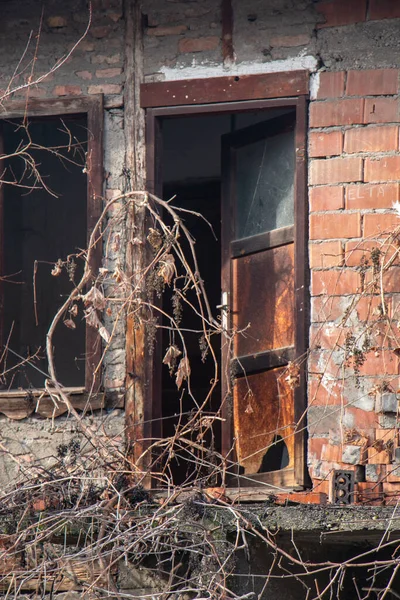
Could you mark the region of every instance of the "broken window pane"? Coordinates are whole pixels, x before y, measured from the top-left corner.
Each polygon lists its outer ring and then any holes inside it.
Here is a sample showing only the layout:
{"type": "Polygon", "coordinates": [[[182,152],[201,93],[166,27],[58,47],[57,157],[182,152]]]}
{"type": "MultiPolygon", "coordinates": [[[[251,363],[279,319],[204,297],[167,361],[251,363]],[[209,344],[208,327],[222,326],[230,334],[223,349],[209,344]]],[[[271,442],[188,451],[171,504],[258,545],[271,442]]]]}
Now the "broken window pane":
{"type": "Polygon", "coordinates": [[[236,186],[236,227],[235,238],[247,237],[294,224],[294,172],[295,168],[294,131],[290,131],[252,143],[237,149],[236,186]]]}

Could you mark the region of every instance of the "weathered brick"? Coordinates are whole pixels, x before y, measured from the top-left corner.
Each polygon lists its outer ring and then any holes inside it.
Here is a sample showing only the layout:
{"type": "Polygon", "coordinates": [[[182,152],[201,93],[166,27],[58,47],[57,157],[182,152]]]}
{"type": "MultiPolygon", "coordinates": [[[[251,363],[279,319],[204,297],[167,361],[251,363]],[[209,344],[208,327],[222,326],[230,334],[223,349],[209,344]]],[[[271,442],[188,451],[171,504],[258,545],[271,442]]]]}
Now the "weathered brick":
{"type": "Polygon", "coordinates": [[[391,208],[394,202],[399,200],[399,183],[383,183],[381,184],[366,184],[350,185],[346,186],[346,209],[378,209],[391,208]]]}
{"type": "MultiPolygon", "coordinates": [[[[394,375],[398,374],[398,358],[390,351],[385,351],[381,350],[380,352],[369,351],[365,356],[366,359],[364,363],[360,368],[360,373],[364,375],[371,376],[383,374],[388,375],[394,375]]],[[[381,411],[385,413],[390,411],[381,411]]]]}
{"type": "MultiPolygon", "coordinates": [[[[347,327],[340,327],[336,324],[330,323],[325,323],[321,324],[313,324],[310,329],[310,347],[318,347],[322,350],[329,350],[327,351],[337,350],[345,343],[346,337],[352,331],[347,327]]],[[[341,366],[336,365],[331,361],[327,361],[325,365],[327,377],[322,378],[321,383],[325,388],[327,387],[332,390],[332,386],[338,384],[342,391],[342,384],[339,375],[341,366]],[[335,377],[329,377],[333,375],[335,377]]],[[[317,279],[318,274],[327,274],[327,271],[313,271],[317,279]]],[[[332,271],[337,280],[339,271],[332,271]]]]}
{"type": "Polygon", "coordinates": [[[322,447],[321,452],[321,460],[331,462],[346,462],[342,460],[342,456],[343,450],[341,445],[336,445],[330,444],[325,443],[322,447]]]}
{"type": "MultiPolygon", "coordinates": [[[[381,305],[381,300],[380,296],[373,294],[369,295],[363,295],[358,299],[354,309],[357,315],[357,318],[362,322],[370,322],[376,320],[380,318],[382,314],[381,305]]],[[[376,247],[376,242],[368,242],[364,241],[363,243],[366,244],[368,243],[376,247]]],[[[389,300],[385,302],[388,304],[389,300]]]]}
{"type": "Polygon", "coordinates": [[[217,49],[220,43],[220,38],[216,36],[208,36],[210,37],[190,38],[185,38],[180,40],[178,46],[179,52],[184,53],[193,53],[207,51],[211,51],[217,49]]]}
{"type": "Polygon", "coordinates": [[[399,119],[399,100],[392,98],[365,98],[364,119],[364,123],[384,123],[397,122],[399,119]]]}
{"type": "Polygon", "coordinates": [[[99,26],[91,27],[90,32],[90,34],[94,37],[99,39],[107,37],[110,33],[111,33],[112,29],[109,25],[105,25],[103,26],[99,26]]]}
{"type": "Polygon", "coordinates": [[[59,86],[55,86],[53,90],[53,94],[57,96],[77,96],[82,94],[82,90],[80,86],[74,85],[57,85],[59,86]]]}
{"type": "Polygon", "coordinates": [[[147,29],[147,35],[152,36],[167,36],[180,35],[187,31],[188,27],[185,25],[177,25],[173,26],[152,27],[147,29]]]}
{"type": "Polygon", "coordinates": [[[328,435],[331,429],[339,428],[340,420],[340,407],[336,406],[310,406],[308,410],[308,422],[309,434],[312,436],[321,437],[321,435],[328,435]]]}
{"type": "Polygon", "coordinates": [[[377,242],[371,241],[362,240],[360,241],[351,241],[346,243],[345,250],[345,262],[346,266],[353,267],[358,267],[362,264],[367,260],[370,264],[371,249],[377,246],[377,242]]]}
{"type": "Polygon", "coordinates": [[[399,483],[400,481],[400,466],[387,466],[386,469],[387,474],[386,477],[386,481],[390,483],[399,483]]]}
{"type": "Polygon", "coordinates": [[[94,64],[117,64],[122,61],[121,60],[121,54],[105,55],[96,54],[91,57],[91,62],[94,64]]]}
{"type": "Polygon", "coordinates": [[[83,70],[85,71],[76,71],[76,76],[84,80],[91,80],[92,78],[92,73],[89,71],[83,70]]]}
{"type": "Polygon", "coordinates": [[[122,11],[107,11],[106,15],[107,17],[108,18],[115,23],[116,23],[121,19],[123,15],[122,11]]]}
{"type": "Polygon", "coordinates": [[[309,188],[309,197],[310,211],[338,210],[344,207],[344,190],[343,186],[321,186],[317,187],[309,188]]]}
{"type": "Polygon", "coordinates": [[[51,16],[46,20],[48,27],[53,28],[63,28],[67,26],[68,25],[68,21],[66,17],[60,16],[54,15],[56,16],[51,16]]]}
{"type": "Polygon", "coordinates": [[[294,47],[303,46],[309,43],[311,38],[308,34],[299,34],[295,35],[286,35],[276,36],[272,37],[269,41],[269,45],[272,47],[294,47]]]}
{"type": "Polygon", "coordinates": [[[384,481],[382,485],[383,485],[383,491],[385,499],[385,505],[388,506],[397,505],[400,498],[400,482],[393,483],[384,481]]]}
{"type": "Polygon", "coordinates": [[[347,182],[354,182],[362,180],[362,158],[331,158],[333,159],[318,160],[314,160],[311,162],[310,173],[310,184],[314,185],[347,182]]]}
{"type": "Polygon", "coordinates": [[[311,308],[312,322],[319,323],[342,322],[343,316],[349,312],[352,314],[353,299],[347,296],[339,297],[335,296],[330,298],[318,297],[311,298],[311,308]]]}
{"type": "Polygon", "coordinates": [[[344,92],[345,78],[345,72],[341,71],[337,72],[323,72],[319,74],[319,86],[317,94],[317,99],[332,98],[337,98],[343,96],[344,92]]]}
{"type": "Polygon", "coordinates": [[[398,79],[399,71],[396,69],[376,69],[374,70],[352,70],[347,73],[346,95],[359,95],[363,96],[370,95],[386,95],[397,94],[398,88],[398,79]]]}
{"type": "Polygon", "coordinates": [[[325,268],[333,266],[334,267],[341,266],[343,262],[343,251],[341,243],[338,241],[331,241],[333,242],[311,243],[309,247],[310,263],[311,268],[325,268]]]}
{"type": "Polygon", "coordinates": [[[373,436],[378,423],[377,415],[373,412],[366,411],[362,409],[347,405],[344,412],[343,421],[344,426],[350,429],[354,428],[365,433],[368,437],[373,436]]]}
{"type": "Polygon", "coordinates": [[[313,491],[324,494],[326,494],[328,498],[330,497],[331,487],[331,482],[327,479],[323,480],[315,480],[313,483],[313,491]]]}
{"type": "Polygon", "coordinates": [[[400,179],[400,156],[390,156],[377,159],[365,158],[364,181],[368,182],[391,181],[395,181],[400,179]]]}
{"type": "MultiPolygon", "coordinates": [[[[383,253],[385,262],[396,252],[395,248],[386,246],[384,247],[374,240],[361,240],[359,241],[351,241],[346,243],[345,254],[345,262],[346,266],[355,267],[359,267],[367,262],[370,267],[373,263],[372,258],[372,250],[378,250],[383,253]]],[[[358,304],[364,300],[362,297],[357,305],[357,312],[360,305],[358,304]]],[[[371,314],[369,318],[373,318],[371,314]]],[[[367,275],[369,275],[368,271],[367,275]]]]}
{"type": "MultiPolygon", "coordinates": [[[[322,328],[320,324],[313,324],[313,340],[315,339],[316,343],[312,346],[317,349],[309,350],[308,371],[314,375],[319,374],[325,376],[320,378],[323,386],[327,378],[336,377],[340,377],[342,366],[335,363],[331,348],[327,350],[320,347],[319,343],[320,337],[317,330],[322,328]]],[[[329,323],[323,326],[324,330],[326,327],[331,328],[336,326],[329,323]]]]}
{"type": "Polygon", "coordinates": [[[361,215],[358,213],[336,213],[314,214],[310,214],[310,240],[356,238],[361,236],[361,215]]]}
{"type": "Polygon", "coordinates": [[[310,127],[325,127],[341,125],[350,125],[363,123],[364,117],[364,99],[360,98],[354,98],[350,99],[343,99],[335,101],[322,101],[312,102],[310,106],[310,127]]]}
{"type": "Polygon", "coordinates": [[[380,506],[383,502],[383,488],[382,483],[364,482],[358,482],[357,485],[355,497],[356,502],[369,505],[370,506],[380,506]]]}
{"type": "Polygon", "coordinates": [[[382,280],[383,289],[384,289],[386,293],[395,293],[399,291],[400,271],[400,267],[396,266],[392,266],[383,273],[382,280]]]}
{"type": "Polygon", "coordinates": [[[95,43],[87,40],[83,40],[79,45],[79,48],[81,51],[90,52],[94,51],[95,47],[95,43]]]}
{"type": "Polygon", "coordinates": [[[318,28],[329,27],[333,27],[351,24],[364,21],[366,20],[367,3],[366,0],[324,0],[316,5],[316,9],[324,17],[325,22],[316,24],[318,28]]]}
{"type": "Polygon", "coordinates": [[[96,77],[99,78],[111,78],[119,76],[122,74],[122,68],[115,67],[113,68],[100,69],[96,70],[96,77]]]}
{"type": "Polygon", "coordinates": [[[42,98],[46,96],[47,94],[46,89],[41,87],[35,86],[29,86],[31,87],[21,89],[16,92],[15,93],[16,96],[23,96],[25,99],[26,97],[33,98],[42,98]]]}
{"type": "Polygon", "coordinates": [[[316,459],[321,459],[322,447],[327,444],[325,443],[327,442],[326,438],[319,438],[315,437],[313,438],[309,438],[308,441],[308,451],[309,455],[316,459]]]}
{"type": "Polygon", "coordinates": [[[107,94],[120,94],[122,91],[122,85],[116,84],[103,84],[99,85],[93,85],[88,87],[88,93],[91,94],[98,94],[102,93],[107,94]]]}
{"type": "Polygon", "coordinates": [[[390,464],[390,457],[389,453],[384,450],[383,451],[379,451],[372,447],[368,449],[368,463],[371,464],[390,464]]]}
{"type": "Polygon", "coordinates": [[[344,143],[344,150],[346,153],[365,152],[388,152],[398,150],[398,126],[392,126],[380,126],[358,127],[350,129],[345,132],[344,143]]]}
{"type": "Polygon", "coordinates": [[[341,131],[336,130],[331,132],[311,132],[309,136],[309,157],[327,157],[341,154],[343,147],[343,135],[341,131]]]}
{"type": "Polygon", "coordinates": [[[370,0],[369,5],[369,11],[368,20],[376,20],[396,18],[400,17],[400,3],[396,0],[370,0]]]}
{"type": "Polygon", "coordinates": [[[364,215],[364,237],[376,236],[385,233],[389,233],[393,230],[400,225],[400,220],[396,213],[385,214],[379,213],[368,213],[364,215]]]}
{"type": "Polygon", "coordinates": [[[313,296],[322,295],[347,295],[359,292],[361,288],[360,274],[356,271],[348,269],[333,270],[332,268],[324,271],[317,271],[313,270],[311,276],[311,291],[313,296]]]}

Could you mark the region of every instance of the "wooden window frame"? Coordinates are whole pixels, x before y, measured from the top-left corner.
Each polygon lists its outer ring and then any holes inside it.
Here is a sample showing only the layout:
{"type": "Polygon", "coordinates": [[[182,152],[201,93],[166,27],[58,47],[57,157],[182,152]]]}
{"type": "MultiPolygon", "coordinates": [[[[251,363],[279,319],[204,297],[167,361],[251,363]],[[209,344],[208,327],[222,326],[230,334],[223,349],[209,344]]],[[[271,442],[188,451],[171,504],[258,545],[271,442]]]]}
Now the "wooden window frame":
{"type": "MultiPolygon", "coordinates": [[[[16,101],[12,100],[6,103],[0,110],[0,120],[24,118],[67,116],[86,116],[89,135],[87,145],[87,241],[102,212],[102,202],[98,202],[103,195],[103,95],[94,95],[90,97],[80,97],[56,99],[36,99],[16,101]]],[[[95,409],[104,407],[104,395],[100,393],[101,375],[97,374],[94,380],[92,375],[101,358],[102,352],[97,331],[87,325],[85,345],[86,352],[85,369],[85,386],[64,389],[69,393],[71,402],[75,408],[82,410],[88,407],[95,409]]],[[[11,418],[20,419],[28,416],[34,412],[44,417],[50,417],[59,416],[67,411],[67,407],[62,403],[55,409],[53,401],[48,396],[44,396],[38,405],[34,397],[42,395],[41,389],[28,396],[21,390],[0,391],[0,412],[11,418]]],[[[96,272],[101,265],[102,257],[102,243],[98,242],[91,255],[91,266],[92,272],[96,272]]]]}
{"type": "MultiPolygon", "coordinates": [[[[244,485],[263,487],[264,491],[271,485],[276,492],[283,488],[302,489],[310,485],[306,461],[307,427],[307,404],[306,365],[305,357],[308,347],[309,301],[308,222],[306,150],[308,82],[309,74],[304,71],[295,72],[188,80],[141,84],[141,105],[146,111],[146,147],[147,189],[156,194],[160,192],[161,166],[157,151],[161,142],[160,118],[179,117],[193,115],[220,114],[251,111],[272,108],[293,107],[296,111],[295,148],[296,156],[295,189],[296,214],[294,232],[295,258],[295,355],[287,358],[300,360],[300,385],[294,391],[294,405],[296,428],[295,437],[294,475],[288,482],[283,470],[264,474],[263,478],[244,485]]],[[[156,428],[148,432],[149,437],[159,436],[161,384],[160,369],[151,367],[156,364],[157,354],[149,359],[149,372],[154,374],[147,389],[150,393],[150,412],[156,419],[156,428]]],[[[222,442],[222,451],[225,456],[232,450],[233,426],[231,410],[224,404],[221,415],[225,421],[222,442]]]]}

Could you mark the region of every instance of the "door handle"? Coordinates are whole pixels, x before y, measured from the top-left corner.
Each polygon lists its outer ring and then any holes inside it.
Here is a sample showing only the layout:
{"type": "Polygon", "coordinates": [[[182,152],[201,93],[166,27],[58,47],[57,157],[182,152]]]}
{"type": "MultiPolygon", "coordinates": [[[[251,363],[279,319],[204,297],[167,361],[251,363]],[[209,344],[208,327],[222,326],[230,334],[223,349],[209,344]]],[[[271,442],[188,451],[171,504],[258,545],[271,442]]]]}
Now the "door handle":
{"type": "Polygon", "coordinates": [[[229,310],[228,297],[228,292],[222,292],[221,297],[221,304],[217,306],[217,309],[221,310],[221,324],[224,331],[228,331],[228,314],[229,310]]]}

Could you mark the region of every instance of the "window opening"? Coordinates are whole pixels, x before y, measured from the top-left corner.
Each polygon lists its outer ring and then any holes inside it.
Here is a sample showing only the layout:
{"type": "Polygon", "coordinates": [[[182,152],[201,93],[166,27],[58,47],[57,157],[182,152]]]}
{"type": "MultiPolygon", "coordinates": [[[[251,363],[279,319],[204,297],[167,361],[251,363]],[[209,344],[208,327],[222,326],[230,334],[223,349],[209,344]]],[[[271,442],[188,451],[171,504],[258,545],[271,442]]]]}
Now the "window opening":
{"type": "MultiPolygon", "coordinates": [[[[28,131],[32,144],[25,156],[18,152],[28,141],[27,131],[18,120],[2,121],[3,151],[8,158],[2,162],[2,180],[8,182],[1,185],[2,237],[1,331],[4,351],[2,369],[7,371],[1,383],[1,390],[43,388],[47,366],[45,351],[46,332],[56,312],[82,274],[83,261],[75,258],[75,254],[86,247],[87,233],[87,177],[84,169],[87,149],[87,116],[59,117],[29,120],[28,131]],[[54,276],[54,266],[58,259],[65,260],[69,256],[67,270],[63,268],[59,276],[54,276]],[[29,361],[20,366],[21,360],[16,354],[29,361]]],[[[74,318],[76,329],[58,326],[54,336],[55,358],[58,379],[65,386],[76,387],[85,385],[85,321],[74,318]]]]}

